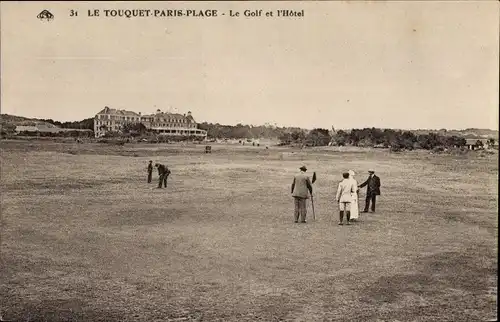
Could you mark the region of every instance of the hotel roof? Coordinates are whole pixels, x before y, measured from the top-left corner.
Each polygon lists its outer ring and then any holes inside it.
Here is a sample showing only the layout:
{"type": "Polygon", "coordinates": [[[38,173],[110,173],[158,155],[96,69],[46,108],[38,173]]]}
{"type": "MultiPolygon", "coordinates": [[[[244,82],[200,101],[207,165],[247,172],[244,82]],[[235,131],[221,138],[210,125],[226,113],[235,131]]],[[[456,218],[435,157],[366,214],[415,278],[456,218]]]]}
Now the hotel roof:
{"type": "Polygon", "coordinates": [[[130,111],[114,109],[110,108],[106,106],[104,109],[97,113],[98,114],[108,114],[117,115],[130,116],[134,116],[139,117],[140,115],[140,114],[130,111]]]}

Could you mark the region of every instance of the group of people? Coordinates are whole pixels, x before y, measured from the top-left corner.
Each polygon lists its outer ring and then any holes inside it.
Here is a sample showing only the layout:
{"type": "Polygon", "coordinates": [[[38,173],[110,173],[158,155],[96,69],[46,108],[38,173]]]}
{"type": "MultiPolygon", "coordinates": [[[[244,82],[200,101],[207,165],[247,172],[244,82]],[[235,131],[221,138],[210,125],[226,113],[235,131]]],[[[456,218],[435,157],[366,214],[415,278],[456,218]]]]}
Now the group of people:
{"type": "MultiPolygon", "coordinates": [[[[358,195],[360,188],[367,186],[367,189],[364,212],[368,212],[371,204],[371,211],[375,213],[376,202],[376,198],[380,193],[380,179],[373,170],[368,171],[369,175],[368,179],[359,186],[355,178],[355,172],[350,170],[342,174],[343,179],[338,185],[335,199],[339,206],[339,225],[343,225],[345,216],[347,226],[358,220],[359,216],[358,195]]],[[[306,223],[307,209],[307,200],[313,193],[313,189],[312,185],[315,180],[315,173],[312,182],[307,174],[307,167],[301,166],[299,174],[294,177],[291,188],[291,192],[294,199],[295,210],[294,215],[295,223],[306,223]]],[[[147,182],[152,183],[152,175],[154,167],[157,168],[159,177],[158,188],[167,187],[167,180],[171,172],[169,168],[163,164],[157,163],[153,166],[153,161],[150,160],[147,169],[148,175],[147,182]]]]}
{"type": "MultiPolygon", "coordinates": [[[[171,173],[171,172],[168,167],[162,164],[158,163],[157,163],[153,166],[157,168],[159,177],[159,183],[157,188],[162,188],[163,185],[166,189],[167,187],[167,181],[168,177],[171,173]]],[[[148,177],[147,182],[150,183],[152,182],[153,165],[153,161],[150,160],[148,166],[147,170],[148,172],[148,177]]]]}
{"type": "MultiPolygon", "coordinates": [[[[371,211],[375,213],[376,205],[376,197],[380,195],[380,188],[381,184],[380,179],[372,169],[368,171],[369,175],[368,179],[359,186],[355,178],[355,172],[351,170],[342,174],[343,179],[338,185],[335,200],[338,204],[339,208],[339,225],[344,225],[344,217],[346,220],[346,224],[349,225],[353,222],[357,221],[359,217],[358,195],[360,188],[367,186],[364,213],[368,212],[371,205],[371,211]]],[[[307,200],[313,193],[313,183],[309,178],[306,167],[302,166],[298,175],[294,176],[291,188],[291,192],[294,199],[295,210],[294,215],[295,223],[306,223],[307,207],[307,200]]]]}

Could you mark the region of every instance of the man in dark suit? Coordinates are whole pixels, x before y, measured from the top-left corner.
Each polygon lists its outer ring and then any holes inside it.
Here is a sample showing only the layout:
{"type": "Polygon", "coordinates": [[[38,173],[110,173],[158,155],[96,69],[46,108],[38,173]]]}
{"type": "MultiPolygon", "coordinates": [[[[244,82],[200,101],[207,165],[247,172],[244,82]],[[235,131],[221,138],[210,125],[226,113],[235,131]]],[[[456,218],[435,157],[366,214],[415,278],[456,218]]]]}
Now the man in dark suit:
{"type": "Polygon", "coordinates": [[[153,166],[152,162],[154,161],[149,161],[148,167],[147,169],[148,173],[148,177],[147,182],[150,183],[152,182],[152,178],[153,166]]]}
{"type": "Polygon", "coordinates": [[[380,179],[377,175],[376,177],[374,170],[370,170],[369,172],[369,176],[367,180],[358,187],[360,188],[364,188],[362,187],[367,186],[367,190],[365,204],[364,213],[368,212],[368,211],[370,204],[370,200],[371,202],[371,208],[372,212],[375,212],[376,200],[376,196],[380,195],[380,185],[381,187],[380,179]]]}
{"type": "Polygon", "coordinates": [[[162,164],[158,164],[158,163],[154,166],[158,169],[159,179],[159,183],[158,188],[162,188],[162,183],[165,187],[166,189],[167,185],[167,179],[171,172],[168,168],[168,167],[162,164]]]}

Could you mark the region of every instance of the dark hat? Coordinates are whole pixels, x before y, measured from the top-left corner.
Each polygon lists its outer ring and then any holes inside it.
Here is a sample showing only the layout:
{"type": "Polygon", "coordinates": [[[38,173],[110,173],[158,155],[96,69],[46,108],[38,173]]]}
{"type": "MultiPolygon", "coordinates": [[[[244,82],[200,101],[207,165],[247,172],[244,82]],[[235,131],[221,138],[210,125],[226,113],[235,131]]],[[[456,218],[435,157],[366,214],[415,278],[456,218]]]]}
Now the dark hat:
{"type": "Polygon", "coordinates": [[[304,166],[300,167],[299,169],[303,171],[307,171],[307,168],[304,166]]]}
{"type": "Polygon", "coordinates": [[[376,172],[372,170],[371,170],[370,170],[367,172],[372,174],[376,172]]]}
{"type": "Polygon", "coordinates": [[[154,161],[150,160],[149,163],[152,163],[154,161]]]}

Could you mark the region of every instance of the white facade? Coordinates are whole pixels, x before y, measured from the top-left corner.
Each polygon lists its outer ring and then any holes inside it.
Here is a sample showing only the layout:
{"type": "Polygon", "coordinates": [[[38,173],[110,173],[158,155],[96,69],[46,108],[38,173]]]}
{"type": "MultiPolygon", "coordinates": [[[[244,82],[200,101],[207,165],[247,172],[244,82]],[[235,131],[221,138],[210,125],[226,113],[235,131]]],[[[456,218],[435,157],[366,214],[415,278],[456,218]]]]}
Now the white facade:
{"type": "Polygon", "coordinates": [[[142,123],[147,129],[160,135],[171,136],[191,136],[206,139],[207,132],[197,128],[197,124],[189,111],[187,115],[172,113],[165,113],[158,110],[155,114],[147,115],[142,115],[139,113],[128,111],[112,109],[106,107],[96,115],[94,119],[94,132],[96,137],[100,137],[109,131],[121,132],[124,124],[131,123],[142,123]]]}
{"type": "Polygon", "coordinates": [[[96,137],[100,137],[109,132],[120,132],[124,124],[131,123],[136,123],[140,122],[140,114],[133,112],[129,111],[112,109],[106,106],[103,110],[96,114],[94,121],[94,132],[96,137]]]}

